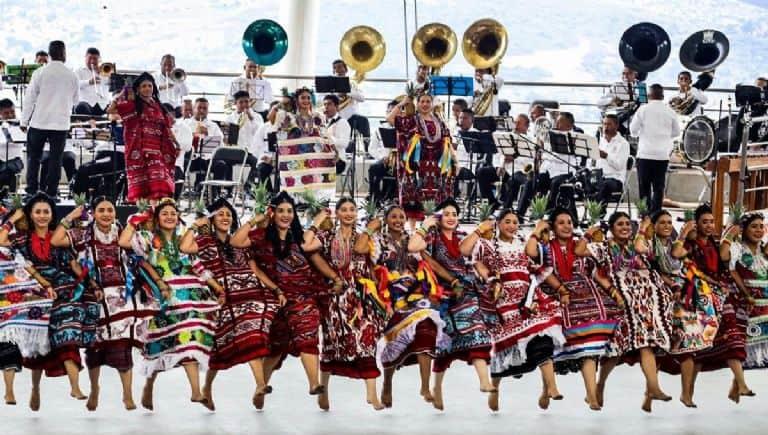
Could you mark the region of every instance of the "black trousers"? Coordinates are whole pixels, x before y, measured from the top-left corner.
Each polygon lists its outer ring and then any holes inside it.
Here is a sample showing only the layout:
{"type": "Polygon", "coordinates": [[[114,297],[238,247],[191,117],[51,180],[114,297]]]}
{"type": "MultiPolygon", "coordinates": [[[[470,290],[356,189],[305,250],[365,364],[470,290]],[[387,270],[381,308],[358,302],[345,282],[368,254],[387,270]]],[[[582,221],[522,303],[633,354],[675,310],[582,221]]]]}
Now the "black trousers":
{"type": "Polygon", "coordinates": [[[533,199],[537,194],[545,192],[550,188],[550,177],[548,172],[539,173],[535,180],[535,187],[534,184],[534,179],[532,178],[526,182],[523,186],[520,200],[518,203],[517,212],[518,218],[522,219],[530,205],[533,199]]]}
{"type": "Polygon", "coordinates": [[[529,181],[528,176],[521,171],[516,171],[512,176],[508,176],[507,180],[504,181],[505,191],[503,199],[505,209],[506,208],[511,208],[513,203],[518,200],[521,188],[529,181]]]}
{"type": "Polygon", "coordinates": [[[79,102],[74,109],[74,113],[80,115],[101,116],[105,115],[105,108],[100,107],[98,103],[92,106],[86,102],[79,102]]]}
{"type": "MultiPolygon", "coordinates": [[[[366,153],[369,151],[370,135],[370,126],[369,121],[366,117],[356,114],[349,117],[348,122],[352,130],[355,130],[363,137],[364,149],[366,153]]],[[[345,151],[348,153],[352,153],[355,144],[350,143],[345,151]]]]}
{"type": "Polygon", "coordinates": [[[656,212],[662,208],[663,197],[665,189],[666,176],[669,160],[662,160],[637,159],[636,165],[637,169],[639,197],[645,199],[650,213],[656,212]]]}
{"type": "Polygon", "coordinates": [[[614,194],[623,192],[623,183],[617,179],[611,178],[603,178],[597,187],[597,191],[595,195],[595,199],[604,205],[610,202],[616,202],[614,194]]]}
{"type": "Polygon", "coordinates": [[[26,179],[27,185],[26,190],[28,194],[35,194],[39,190],[43,190],[49,195],[53,197],[57,196],[57,189],[59,181],[65,145],[67,134],[67,130],[43,130],[30,127],[27,136],[27,168],[26,179]],[[46,177],[39,178],[40,168],[43,155],[43,150],[46,140],[50,145],[50,151],[46,169],[46,177]]]}
{"type": "Polygon", "coordinates": [[[17,183],[16,176],[21,172],[18,170],[19,166],[22,170],[24,166],[21,157],[15,157],[7,162],[3,161],[0,161],[0,188],[7,187],[7,191],[13,193],[17,190],[17,183]]]}
{"type": "Polygon", "coordinates": [[[117,174],[111,174],[115,171],[121,172],[125,169],[124,155],[122,152],[104,151],[99,151],[96,155],[94,160],[81,165],[74,176],[73,193],[84,193],[92,191],[96,194],[110,195],[112,193],[119,194],[118,178],[117,174]],[[110,175],[99,176],[103,174],[108,174],[110,175]]]}
{"type": "MultiPolygon", "coordinates": [[[[561,192],[561,185],[566,182],[572,179],[573,175],[569,173],[556,176],[551,178],[550,186],[550,190],[548,198],[548,202],[547,209],[552,210],[558,203],[557,199],[561,192]]],[[[570,200],[575,202],[575,197],[570,200]]]]}
{"type": "Polygon", "coordinates": [[[368,170],[369,188],[369,194],[370,200],[375,201],[376,204],[380,204],[384,201],[394,199],[397,185],[395,178],[387,178],[392,176],[389,169],[383,160],[379,160],[371,165],[368,170]]]}
{"type": "Polygon", "coordinates": [[[485,166],[478,169],[476,176],[480,193],[481,199],[485,199],[492,204],[496,202],[494,183],[500,181],[498,176],[497,169],[492,166],[485,166]]]}

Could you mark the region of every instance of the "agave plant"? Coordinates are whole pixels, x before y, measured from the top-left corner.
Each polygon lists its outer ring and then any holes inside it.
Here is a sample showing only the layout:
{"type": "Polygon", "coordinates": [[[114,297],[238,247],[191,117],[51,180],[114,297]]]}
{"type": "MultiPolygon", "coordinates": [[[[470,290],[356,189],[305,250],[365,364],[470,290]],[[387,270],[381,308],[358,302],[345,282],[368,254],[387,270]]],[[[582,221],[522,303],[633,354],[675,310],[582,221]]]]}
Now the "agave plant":
{"type": "MultiPolygon", "coordinates": [[[[493,204],[489,203],[488,199],[483,199],[476,207],[478,214],[479,223],[485,221],[489,219],[493,216],[494,208],[493,204]]],[[[481,236],[486,239],[491,239],[493,236],[493,230],[484,232],[481,236]]]]}
{"type": "Polygon", "coordinates": [[[423,201],[422,205],[425,216],[430,216],[434,214],[436,209],[437,205],[434,200],[425,200],[427,201],[423,201]]]}
{"type": "MultiPolygon", "coordinates": [[[[597,201],[589,200],[585,200],[585,209],[589,226],[591,227],[597,224],[600,220],[603,214],[603,204],[597,201]]],[[[604,239],[604,234],[601,230],[597,230],[593,235],[592,241],[597,242],[602,242],[604,239]]]]}
{"type": "MultiPolygon", "coordinates": [[[[328,208],[328,201],[324,201],[319,199],[312,190],[305,190],[307,191],[301,192],[297,195],[307,207],[306,212],[308,219],[312,219],[322,211],[328,208]]],[[[319,229],[325,230],[329,230],[334,227],[329,215],[320,225],[319,229]]]]}
{"type": "Polygon", "coordinates": [[[371,200],[370,201],[366,201],[364,205],[364,210],[366,215],[366,219],[369,221],[373,220],[378,212],[378,208],[375,201],[371,200]]]}
{"type": "Polygon", "coordinates": [[[207,211],[206,206],[204,201],[200,199],[199,199],[194,202],[193,208],[195,213],[198,218],[204,217],[207,215],[207,211]]]}
{"type": "Polygon", "coordinates": [[[635,202],[635,206],[639,217],[642,218],[648,215],[648,206],[647,202],[645,198],[640,198],[635,202]]]}
{"type": "MultiPolygon", "coordinates": [[[[541,219],[543,219],[547,211],[547,204],[548,202],[546,197],[538,195],[532,200],[531,207],[531,212],[530,214],[531,222],[535,222],[541,219]]],[[[542,242],[549,242],[549,233],[547,232],[544,234],[542,234],[542,242]]]]}
{"type": "Polygon", "coordinates": [[[150,208],[150,204],[148,200],[146,199],[140,199],[136,201],[137,211],[140,213],[146,212],[150,208]]]}
{"type": "MultiPolygon", "coordinates": [[[[19,210],[23,209],[24,204],[22,194],[14,194],[12,197],[12,210],[19,210]]],[[[25,216],[24,216],[15,223],[16,229],[20,231],[25,231],[30,227],[25,216]]]]}
{"type": "Polygon", "coordinates": [[[684,221],[686,222],[693,221],[695,218],[695,210],[691,209],[688,209],[684,210],[684,221]]]}
{"type": "Polygon", "coordinates": [[[86,221],[88,218],[88,213],[86,207],[88,201],[84,192],[80,194],[75,194],[73,198],[75,203],[76,207],[83,207],[81,215],[79,218],[82,221],[86,221]]]}
{"type": "Polygon", "coordinates": [[[739,224],[740,221],[744,213],[744,209],[743,204],[735,203],[729,204],[729,219],[731,224],[734,225],[739,224]]]}
{"type": "Polygon", "coordinates": [[[266,211],[270,197],[269,192],[267,188],[267,182],[263,180],[263,182],[251,184],[250,189],[254,202],[254,212],[258,214],[262,214],[266,213],[266,211]]]}

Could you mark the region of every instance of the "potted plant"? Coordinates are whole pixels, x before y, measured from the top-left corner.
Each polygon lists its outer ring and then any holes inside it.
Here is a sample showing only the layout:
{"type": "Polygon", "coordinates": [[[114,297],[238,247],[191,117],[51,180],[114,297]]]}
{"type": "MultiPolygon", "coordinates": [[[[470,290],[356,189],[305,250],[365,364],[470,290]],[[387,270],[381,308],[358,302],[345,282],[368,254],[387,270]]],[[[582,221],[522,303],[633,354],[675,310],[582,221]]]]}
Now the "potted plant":
{"type": "MultiPolygon", "coordinates": [[[[480,203],[476,205],[476,209],[478,216],[479,222],[483,222],[492,218],[494,211],[494,205],[490,203],[487,199],[482,199],[480,203]]],[[[483,238],[489,240],[493,238],[493,226],[491,229],[479,235],[483,238]]]]}
{"type": "MultiPolygon", "coordinates": [[[[544,218],[547,212],[547,205],[548,201],[545,196],[538,195],[532,200],[531,207],[530,220],[534,223],[544,218]]],[[[550,239],[548,230],[542,234],[542,242],[547,243],[550,239]]]]}
{"type": "MultiPolygon", "coordinates": [[[[604,208],[603,204],[598,201],[590,200],[585,200],[585,209],[588,223],[588,227],[592,227],[599,223],[603,214],[603,210],[604,208]]],[[[605,235],[601,228],[593,233],[592,241],[597,243],[604,241],[605,235]]]]}

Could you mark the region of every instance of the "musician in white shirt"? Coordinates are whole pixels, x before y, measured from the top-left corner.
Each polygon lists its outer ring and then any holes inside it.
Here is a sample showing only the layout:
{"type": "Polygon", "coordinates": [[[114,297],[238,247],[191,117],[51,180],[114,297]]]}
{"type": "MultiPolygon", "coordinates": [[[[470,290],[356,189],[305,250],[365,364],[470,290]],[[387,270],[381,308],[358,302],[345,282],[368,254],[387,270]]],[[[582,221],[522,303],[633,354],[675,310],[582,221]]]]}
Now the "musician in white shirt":
{"type": "Polygon", "coordinates": [[[169,103],[176,111],[182,104],[183,98],[190,93],[185,81],[176,81],[172,76],[172,72],[176,69],[175,58],[172,54],[165,54],[161,59],[160,70],[152,75],[158,87],[160,103],[169,103]]]}
{"type": "MultiPolygon", "coordinates": [[[[473,189],[473,185],[476,177],[474,171],[476,169],[471,167],[471,163],[477,168],[482,158],[482,154],[474,154],[471,162],[470,154],[466,149],[468,145],[471,149],[473,144],[470,139],[465,140],[459,139],[463,133],[470,132],[479,132],[473,127],[474,117],[474,113],[469,107],[462,110],[458,117],[456,134],[457,138],[454,141],[454,152],[453,156],[454,164],[457,168],[456,173],[456,181],[468,181],[466,196],[468,196],[473,189]]],[[[454,183],[454,196],[458,197],[460,193],[459,190],[459,183],[454,183]]]]}
{"type": "Polygon", "coordinates": [[[234,95],[236,111],[227,116],[225,122],[229,125],[230,139],[234,128],[237,128],[238,132],[237,145],[248,150],[249,154],[246,159],[246,163],[250,168],[249,174],[247,180],[249,184],[253,182],[258,172],[257,168],[259,161],[257,157],[256,142],[256,134],[264,123],[260,114],[253,112],[250,108],[250,98],[248,93],[244,91],[239,91],[234,95]]]}
{"type": "Polygon", "coordinates": [[[50,144],[52,157],[48,162],[48,177],[41,185],[50,196],[55,197],[60,177],[62,157],[70,124],[70,117],[73,105],[79,100],[79,85],[77,77],[70,69],[65,66],[66,54],[65,44],[61,41],[52,41],[49,45],[50,63],[36,70],[32,75],[30,83],[27,89],[21,122],[22,127],[29,127],[27,138],[27,193],[35,195],[40,185],[38,176],[43,148],[47,140],[50,144]]]}
{"type": "Polygon", "coordinates": [[[47,52],[43,50],[41,50],[36,53],[35,58],[35,63],[42,66],[47,64],[49,59],[49,56],[47,52]]]}
{"type": "Polygon", "coordinates": [[[0,102],[0,161],[3,169],[0,172],[0,188],[7,187],[10,192],[16,192],[16,176],[23,168],[22,155],[23,143],[13,139],[20,138],[23,134],[18,126],[10,124],[8,121],[12,121],[17,120],[14,103],[9,99],[2,99],[0,102]]]}
{"type": "Polygon", "coordinates": [[[448,123],[448,127],[450,131],[452,136],[456,135],[458,130],[459,118],[463,110],[468,109],[469,107],[468,103],[465,99],[461,98],[457,98],[452,101],[452,108],[451,106],[452,115],[448,123]]]}
{"type": "Polygon", "coordinates": [[[330,94],[324,97],[323,104],[325,119],[325,135],[332,140],[336,149],[337,156],[336,169],[337,174],[341,174],[347,166],[344,156],[351,134],[351,128],[347,120],[342,117],[338,111],[339,98],[336,95],[330,94]]]}
{"type": "Polygon", "coordinates": [[[415,95],[420,95],[424,93],[428,93],[431,85],[429,79],[429,75],[430,69],[428,65],[419,64],[417,68],[416,76],[415,80],[410,80],[406,87],[406,94],[408,94],[409,88],[413,88],[415,95]]]}
{"type": "MultiPolygon", "coordinates": [[[[385,200],[394,198],[397,185],[393,175],[395,165],[396,155],[393,149],[389,149],[384,146],[378,127],[372,137],[370,152],[376,160],[368,169],[369,190],[368,201],[374,201],[378,204],[385,200]],[[388,180],[387,176],[392,176],[388,180]]],[[[399,104],[397,100],[392,100],[387,104],[386,113],[387,115],[399,104]]],[[[380,123],[379,128],[387,128],[394,129],[394,127],[385,120],[380,123]]]]}
{"type": "Polygon", "coordinates": [[[629,144],[618,132],[618,117],[613,114],[608,114],[604,116],[602,126],[603,126],[599,144],[599,150],[600,158],[596,163],[596,168],[602,170],[603,177],[597,188],[596,199],[604,205],[612,200],[613,194],[622,192],[626,178],[626,168],[630,153],[630,148],[629,144]]]}
{"type": "Polygon", "coordinates": [[[234,94],[239,91],[244,91],[248,92],[251,100],[251,108],[255,111],[261,114],[262,118],[266,117],[267,111],[273,99],[272,87],[269,81],[262,78],[262,67],[249,59],[245,59],[244,68],[244,74],[232,80],[229,89],[225,96],[225,102],[224,107],[227,112],[232,110],[235,102],[234,98],[234,94]]]}
{"type": "MultiPolygon", "coordinates": [[[[520,190],[523,185],[528,182],[531,177],[534,162],[532,158],[508,156],[498,153],[495,165],[503,169],[502,176],[502,185],[501,200],[504,204],[504,208],[511,208],[513,203],[517,201],[520,190]]],[[[525,136],[528,132],[530,124],[530,118],[525,113],[519,113],[515,119],[515,133],[525,136]]]]}
{"type": "Polygon", "coordinates": [[[504,83],[504,79],[497,75],[493,75],[493,68],[476,69],[474,77],[475,81],[475,88],[473,104],[473,109],[476,109],[476,101],[487,93],[491,93],[491,102],[484,113],[475,113],[475,116],[499,116],[499,104],[498,93],[504,83]]]}
{"type": "Polygon", "coordinates": [[[639,197],[645,199],[651,213],[661,209],[665,187],[666,175],[670,155],[673,149],[673,143],[672,139],[680,134],[680,126],[676,114],[664,101],[663,87],[657,83],[650,87],[648,104],[641,106],[632,119],[630,127],[631,135],[639,138],[637,154],[637,169],[639,197]]]}
{"type": "Polygon", "coordinates": [[[83,115],[101,116],[105,114],[106,108],[110,105],[111,97],[109,90],[109,79],[100,75],[100,53],[97,48],[91,47],[86,50],[85,61],[85,66],[77,69],[75,72],[79,81],[80,99],[75,108],[75,113],[83,115]]]}
{"type": "MultiPolygon", "coordinates": [[[[223,134],[219,126],[214,122],[208,118],[209,101],[205,97],[200,97],[195,100],[194,107],[194,114],[193,118],[183,120],[193,133],[192,151],[193,157],[189,167],[189,171],[203,173],[196,177],[195,185],[198,186],[202,180],[207,170],[212,151],[206,149],[208,143],[217,141],[220,145],[223,138],[223,134]]],[[[214,161],[212,169],[215,179],[222,180],[227,179],[228,174],[231,172],[231,168],[224,161],[214,161]]]]}
{"type": "MultiPolygon", "coordinates": [[[[340,101],[339,106],[339,112],[342,117],[347,120],[351,128],[359,133],[363,138],[364,149],[366,159],[373,159],[369,152],[369,146],[371,138],[369,120],[358,113],[358,103],[364,102],[365,98],[357,83],[353,80],[350,80],[350,94],[336,94],[340,101]]],[[[348,67],[342,59],[337,59],[333,61],[332,66],[334,75],[338,77],[347,77],[348,71],[348,67]]],[[[346,149],[346,153],[352,153],[355,144],[349,143],[346,149]]]]}
{"type": "MultiPolygon", "coordinates": [[[[273,171],[272,154],[269,150],[268,141],[269,143],[269,134],[277,132],[276,126],[267,120],[259,128],[255,133],[253,155],[258,157],[259,162],[257,168],[257,174],[260,183],[266,181],[270,191],[272,184],[269,178],[273,171]]],[[[278,107],[281,103],[277,101],[273,101],[270,105],[270,112],[278,107]]]]}
{"type": "Polygon", "coordinates": [[[678,92],[669,102],[670,106],[677,112],[682,115],[698,115],[703,114],[704,105],[709,101],[701,88],[708,87],[712,80],[711,74],[705,73],[699,76],[697,83],[693,84],[691,73],[687,71],[681,71],[677,76],[678,92]]]}

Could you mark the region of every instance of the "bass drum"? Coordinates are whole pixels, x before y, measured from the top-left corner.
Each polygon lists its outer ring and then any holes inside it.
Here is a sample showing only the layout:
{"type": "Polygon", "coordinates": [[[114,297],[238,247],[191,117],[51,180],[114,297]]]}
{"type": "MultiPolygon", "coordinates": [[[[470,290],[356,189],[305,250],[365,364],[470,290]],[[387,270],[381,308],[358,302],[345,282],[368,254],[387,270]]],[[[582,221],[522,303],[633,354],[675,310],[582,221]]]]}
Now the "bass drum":
{"type": "Polygon", "coordinates": [[[740,148],[743,129],[743,124],[740,128],[739,117],[737,114],[733,114],[722,118],[717,122],[717,131],[716,131],[718,151],[722,153],[737,153],[740,148]],[[729,131],[729,117],[731,127],[729,131]]]}
{"type": "Polygon", "coordinates": [[[683,131],[681,150],[687,161],[694,164],[701,165],[705,163],[714,155],[716,150],[715,145],[716,141],[715,128],[714,122],[704,115],[694,117],[688,122],[683,131]]]}

